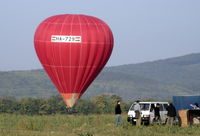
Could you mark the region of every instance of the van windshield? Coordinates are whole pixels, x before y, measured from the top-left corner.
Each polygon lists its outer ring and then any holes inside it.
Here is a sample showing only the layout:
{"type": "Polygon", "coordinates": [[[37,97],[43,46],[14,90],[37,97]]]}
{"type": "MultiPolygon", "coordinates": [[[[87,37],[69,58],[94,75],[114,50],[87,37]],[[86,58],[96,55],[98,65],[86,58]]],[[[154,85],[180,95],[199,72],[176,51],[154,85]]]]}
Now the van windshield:
{"type": "MultiPolygon", "coordinates": [[[[140,105],[141,111],[145,111],[149,110],[150,104],[146,103],[140,103],[140,105]]],[[[133,105],[132,106],[130,110],[134,110],[134,108],[135,104],[133,105]]]]}

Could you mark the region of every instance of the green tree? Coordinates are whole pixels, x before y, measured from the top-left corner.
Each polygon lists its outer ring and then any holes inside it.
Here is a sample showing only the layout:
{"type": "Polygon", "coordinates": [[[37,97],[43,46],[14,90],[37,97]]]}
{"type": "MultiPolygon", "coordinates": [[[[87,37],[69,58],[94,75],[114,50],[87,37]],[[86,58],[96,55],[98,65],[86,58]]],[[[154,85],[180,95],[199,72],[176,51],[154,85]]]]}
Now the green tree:
{"type": "Polygon", "coordinates": [[[94,103],[93,104],[91,100],[84,99],[80,99],[76,105],[75,104],[74,110],[75,112],[85,114],[97,113],[97,108],[94,103]]]}
{"type": "Polygon", "coordinates": [[[55,95],[57,96],[53,96],[48,99],[48,103],[47,106],[49,106],[48,113],[50,114],[54,114],[59,113],[60,114],[67,113],[67,108],[66,110],[65,104],[63,100],[60,95],[55,95]]]}
{"type": "Polygon", "coordinates": [[[31,115],[35,115],[39,114],[39,112],[40,106],[43,100],[42,99],[34,98],[24,98],[26,99],[22,99],[21,102],[21,108],[19,110],[20,113],[23,114],[31,115]]]}
{"type": "Polygon", "coordinates": [[[121,97],[120,97],[116,95],[112,95],[102,94],[104,95],[97,96],[92,99],[92,101],[96,106],[98,110],[97,109],[97,113],[112,113],[114,112],[114,108],[117,100],[121,100],[121,97]]]}

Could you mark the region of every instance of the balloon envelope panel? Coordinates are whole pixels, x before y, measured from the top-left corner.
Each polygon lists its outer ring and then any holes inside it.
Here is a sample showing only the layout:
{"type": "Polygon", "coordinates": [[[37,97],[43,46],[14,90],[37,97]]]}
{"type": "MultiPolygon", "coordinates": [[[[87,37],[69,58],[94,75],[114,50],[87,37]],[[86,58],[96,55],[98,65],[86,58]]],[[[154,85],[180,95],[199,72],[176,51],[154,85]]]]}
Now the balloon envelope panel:
{"type": "Polygon", "coordinates": [[[111,54],[113,47],[114,41],[112,33],[110,29],[106,23],[99,19],[95,17],[84,15],[76,15],[66,14],[64,15],[58,15],[50,17],[43,21],[38,27],[35,33],[34,42],[36,52],[41,63],[50,78],[55,85],[58,90],[61,94],[67,106],[72,107],[81,96],[86,90],[91,83],[100,72],[103,68],[107,62],[111,54]]]}

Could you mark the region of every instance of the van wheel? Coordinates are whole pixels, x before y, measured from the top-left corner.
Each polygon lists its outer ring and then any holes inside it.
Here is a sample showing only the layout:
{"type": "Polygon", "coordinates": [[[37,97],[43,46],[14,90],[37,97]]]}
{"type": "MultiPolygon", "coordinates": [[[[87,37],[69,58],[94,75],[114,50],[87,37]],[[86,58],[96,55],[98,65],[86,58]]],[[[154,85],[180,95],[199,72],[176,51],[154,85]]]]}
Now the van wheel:
{"type": "Polygon", "coordinates": [[[151,123],[148,121],[146,122],[142,122],[142,125],[149,125],[151,123]]]}
{"type": "Polygon", "coordinates": [[[131,119],[131,124],[134,125],[136,125],[136,122],[132,120],[131,119]]]}

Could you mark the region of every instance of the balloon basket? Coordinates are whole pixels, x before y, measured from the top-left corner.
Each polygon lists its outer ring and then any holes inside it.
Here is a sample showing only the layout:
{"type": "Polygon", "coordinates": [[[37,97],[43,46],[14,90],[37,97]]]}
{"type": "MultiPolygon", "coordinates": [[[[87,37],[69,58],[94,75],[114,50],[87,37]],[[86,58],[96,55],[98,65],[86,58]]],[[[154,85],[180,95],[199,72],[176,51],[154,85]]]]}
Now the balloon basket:
{"type": "Polygon", "coordinates": [[[69,107],[66,106],[67,112],[68,114],[72,114],[76,112],[73,111],[73,108],[69,107]]]}

